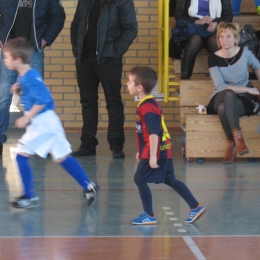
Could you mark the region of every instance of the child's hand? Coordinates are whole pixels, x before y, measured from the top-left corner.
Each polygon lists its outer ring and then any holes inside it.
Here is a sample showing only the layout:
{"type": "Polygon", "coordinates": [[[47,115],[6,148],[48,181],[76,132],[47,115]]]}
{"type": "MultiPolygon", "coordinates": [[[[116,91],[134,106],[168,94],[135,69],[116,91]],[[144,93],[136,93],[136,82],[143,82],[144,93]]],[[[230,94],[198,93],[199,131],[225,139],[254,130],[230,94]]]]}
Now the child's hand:
{"type": "Polygon", "coordinates": [[[136,157],[137,162],[139,163],[140,161],[139,152],[137,152],[136,157]]]}
{"type": "Polygon", "coordinates": [[[150,167],[154,169],[159,167],[157,163],[157,157],[155,156],[150,156],[149,163],[150,167]]]}
{"type": "Polygon", "coordinates": [[[16,83],[12,85],[10,89],[10,93],[12,94],[18,91],[19,91],[20,87],[19,83],[16,83]]]}
{"type": "Polygon", "coordinates": [[[15,125],[19,128],[25,128],[31,121],[28,117],[24,116],[23,116],[19,118],[15,121],[15,125]]]}

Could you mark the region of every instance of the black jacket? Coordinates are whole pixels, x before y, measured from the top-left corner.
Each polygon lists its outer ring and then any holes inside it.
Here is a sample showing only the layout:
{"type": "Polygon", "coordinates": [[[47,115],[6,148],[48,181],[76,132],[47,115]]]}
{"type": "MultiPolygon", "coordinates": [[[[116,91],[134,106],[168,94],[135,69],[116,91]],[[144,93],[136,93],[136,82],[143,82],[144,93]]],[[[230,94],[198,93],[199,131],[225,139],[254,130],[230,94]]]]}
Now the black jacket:
{"type": "MultiPolygon", "coordinates": [[[[98,63],[100,63],[107,58],[120,58],[125,54],[135,38],[136,38],[138,29],[136,17],[133,0],[102,0],[100,13],[98,21],[97,44],[96,50],[98,63]]],[[[86,34],[88,23],[88,19],[94,0],[79,0],[73,20],[71,24],[71,38],[72,50],[75,57],[81,57],[82,53],[82,46],[84,38],[86,34]]]]}
{"type": "MultiPolygon", "coordinates": [[[[33,21],[31,29],[31,37],[30,41],[40,52],[41,48],[41,42],[43,38],[47,42],[47,46],[51,45],[58,35],[62,29],[64,25],[65,17],[65,13],[63,8],[60,3],[60,0],[34,0],[32,21],[33,21]]],[[[8,39],[14,22],[16,18],[17,12],[19,5],[20,0],[0,0],[0,39],[4,45],[8,39]]]]}
{"type": "MultiPolygon", "coordinates": [[[[200,18],[192,17],[190,17],[188,13],[188,10],[190,6],[191,2],[191,0],[177,0],[176,8],[175,12],[175,16],[174,16],[176,20],[182,20],[190,21],[194,23],[194,21],[200,18]]],[[[221,17],[215,19],[215,22],[219,23],[222,21],[227,22],[231,22],[233,18],[232,10],[231,9],[230,0],[221,0],[222,8],[221,17]]]]}

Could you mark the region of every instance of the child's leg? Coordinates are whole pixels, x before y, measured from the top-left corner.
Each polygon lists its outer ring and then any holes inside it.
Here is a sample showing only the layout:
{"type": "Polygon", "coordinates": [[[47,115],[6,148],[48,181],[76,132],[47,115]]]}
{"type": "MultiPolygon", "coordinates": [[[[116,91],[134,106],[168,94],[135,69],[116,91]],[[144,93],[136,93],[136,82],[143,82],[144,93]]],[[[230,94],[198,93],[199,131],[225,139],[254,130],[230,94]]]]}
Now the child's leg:
{"type": "Polygon", "coordinates": [[[59,162],[62,167],[76,180],[83,189],[84,190],[86,190],[88,185],[90,182],[90,181],[87,175],[82,167],[74,157],[69,157],[71,156],[67,157],[61,162],[59,162]]]}
{"type": "Polygon", "coordinates": [[[153,216],[154,216],[152,202],[152,196],[151,191],[147,183],[143,181],[142,181],[135,177],[134,180],[137,186],[139,191],[139,195],[140,195],[143,207],[143,209],[148,215],[153,216]]]}
{"type": "Polygon", "coordinates": [[[69,157],[64,158],[66,159],[61,161],[57,161],[74,179],[78,182],[83,189],[84,195],[89,203],[86,203],[90,206],[94,204],[96,202],[98,194],[99,186],[94,183],[90,181],[87,175],[82,167],[74,157],[69,157]]]}
{"type": "Polygon", "coordinates": [[[176,179],[173,173],[167,173],[165,184],[171,187],[172,188],[184,199],[191,209],[192,209],[196,208],[199,204],[198,202],[193,195],[186,185],[182,182],[176,179]]]}
{"type": "Polygon", "coordinates": [[[22,180],[24,188],[24,195],[28,197],[29,198],[35,197],[35,192],[33,182],[33,175],[31,167],[29,163],[29,157],[19,154],[17,154],[16,158],[18,166],[22,180]]]}

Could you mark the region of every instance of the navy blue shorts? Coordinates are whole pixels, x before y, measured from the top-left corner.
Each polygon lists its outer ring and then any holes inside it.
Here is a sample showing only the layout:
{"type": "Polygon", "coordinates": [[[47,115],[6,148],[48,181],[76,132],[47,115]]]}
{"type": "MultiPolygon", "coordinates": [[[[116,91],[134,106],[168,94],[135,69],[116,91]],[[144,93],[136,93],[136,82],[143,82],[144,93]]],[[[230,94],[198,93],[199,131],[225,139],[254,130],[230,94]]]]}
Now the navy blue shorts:
{"type": "Polygon", "coordinates": [[[163,159],[156,161],[159,166],[159,168],[154,169],[150,167],[148,159],[141,159],[141,160],[138,164],[137,169],[135,173],[134,179],[137,180],[144,181],[147,183],[165,183],[166,178],[167,174],[173,174],[174,177],[173,163],[172,159],[163,159]]]}

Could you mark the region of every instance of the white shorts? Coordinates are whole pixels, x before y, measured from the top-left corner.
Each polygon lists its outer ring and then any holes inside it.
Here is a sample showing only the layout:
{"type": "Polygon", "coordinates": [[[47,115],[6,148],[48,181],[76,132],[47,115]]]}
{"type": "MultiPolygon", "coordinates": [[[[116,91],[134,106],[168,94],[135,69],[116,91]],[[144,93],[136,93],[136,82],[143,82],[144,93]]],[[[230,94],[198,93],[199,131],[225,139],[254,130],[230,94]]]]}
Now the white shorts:
{"type": "Polygon", "coordinates": [[[72,152],[70,144],[66,138],[65,133],[63,127],[59,118],[54,111],[48,109],[48,111],[41,113],[32,119],[31,123],[27,126],[25,134],[20,138],[17,147],[17,153],[37,154],[42,157],[46,158],[49,152],[52,155],[53,161],[68,155],[72,152]]]}

